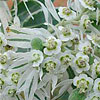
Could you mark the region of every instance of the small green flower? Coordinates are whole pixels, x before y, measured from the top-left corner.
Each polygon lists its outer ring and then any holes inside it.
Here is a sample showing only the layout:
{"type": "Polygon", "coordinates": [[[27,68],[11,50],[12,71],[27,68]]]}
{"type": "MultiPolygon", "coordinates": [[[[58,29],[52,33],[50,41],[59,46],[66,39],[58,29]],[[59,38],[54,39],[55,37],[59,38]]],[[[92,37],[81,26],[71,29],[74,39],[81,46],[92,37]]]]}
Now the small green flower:
{"type": "Polygon", "coordinates": [[[79,0],[81,4],[84,8],[88,8],[88,9],[93,11],[94,10],[96,9],[93,7],[95,2],[95,0],[79,0]]]}
{"type": "Polygon", "coordinates": [[[9,89],[8,91],[8,95],[11,95],[9,96],[14,97],[16,93],[16,90],[14,89],[9,89]]]}
{"type": "Polygon", "coordinates": [[[56,41],[52,38],[49,40],[48,39],[47,48],[48,50],[52,50],[56,49],[57,45],[58,45],[56,41]]]}
{"type": "Polygon", "coordinates": [[[4,34],[0,32],[0,47],[6,46],[7,45],[7,41],[4,34]]]}
{"type": "Polygon", "coordinates": [[[83,25],[84,29],[87,29],[88,25],[90,22],[90,20],[86,19],[85,18],[83,25]]]}
{"type": "Polygon", "coordinates": [[[73,39],[75,35],[75,34],[71,29],[67,27],[59,26],[58,28],[60,31],[59,38],[63,41],[68,41],[73,39]]]}
{"type": "Polygon", "coordinates": [[[5,83],[3,79],[1,77],[0,80],[0,89],[2,89],[2,87],[5,83]]]}
{"type": "Polygon", "coordinates": [[[72,13],[71,9],[67,8],[64,8],[62,12],[63,14],[69,16],[71,13],[72,15],[72,13]]]}
{"type": "Polygon", "coordinates": [[[67,7],[59,7],[59,12],[58,13],[60,17],[65,19],[66,20],[71,20],[75,18],[76,16],[76,12],[75,12],[69,8],[67,7]]]}
{"type": "Polygon", "coordinates": [[[68,56],[70,55],[66,55],[66,56],[61,57],[60,61],[64,64],[68,64],[71,60],[72,59],[68,56]]]}
{"type": "Polygon", "coordinates": [[[77,81],[77,88],[80,88],[80,93],[83,93],[87,91],[85,90],[87,90],[89,86],[89,82],[87,81],[83,78],[83,79],[77,81]]]}
{"type": "Polygon", "coordinates": [[[40,55],[36,53],[36,55],[34,52],[33,57],[32,63],[33,62],[38,62],[36,61],[40,60],[40,55]]]}
{"type": "Polygon", "coordinates": [[[89,77],[85,74],[80,74],[80,75],[75,77],[73,81],[73,83],[78,89],[79,87],[80,93],[84,93],[90,90],[91,90],[93,83],[93,79],[89,77]]]}
{"type": "Polygon", "coordinates": [[[56,63],[52,61],[47,61],[49,62],[45,63],[45,67],[47,71],[50,71],[55,69],[56,67],[56,63]]]}
{"type": "Polygon", "coordinates": [[[100,78],[97,78],[94,83],[94,85],[93,89],[95,93],[100,93],[100,78]]]}
{"type": "Polygon", "coordinates": [[[72,66],[75,67],[76,72],[78,73],[82,73],[84,71],[88,71],[90,68],[89,61],[89,57],[88,56],[83,54],[83,53],[80,52],[76,54],[76,58],[74,60],[74,64],[76,64],[72,66]]]}
{"type": "Polygon", "coordinates": [[[71,65],[74,58],[74,57],[70,52],[66,51],[66,52],[60,54],[59,59],[62,65],[64,65],[68,67],[70,65],[71,65]]]}
{"type": "Polygon", "coordinates": [[[3,65],[7,63],[7,55],[0,54],[0,63],[3,65]]]}
{"type": "Polygon", "coordinates": [[[92,66],[92,76],[93,78],[97,78],[98,75],[99,77],[100,73],[100,62],[96,59],[94,59],[94,62],[92,66]]]}
{"type": "Polygon", "coordinates": [[[46,48],[44,48],[44,52],[46,55],[50,55],[57,54],[61,51],[61,47],[62,43],[60,39],[56,39],[55,37],[51,36],[52,37],[48,37],[48,39],[46,41],[46,46],[45,44],[46,48]]]}
{"type": "Polygon", "coordinates": [[[11,77],[11,80],[16,84],[17,84],[20,78],[20,74],[16,72],[17,73],[13,73],[11,77]]]}
{"type": "Polygon", "coordinates": [[[79,44],[79,40],[78,37],[75,37],[72,41],[73,44],[79,44]]]}
{"type": "Polygon", "coordinates": [[[91,21],[89,20],[89,16],[88,15],[84,15],[81,17],[80,24],[84,29],[87,29],[89,25],[90,23],[91,25],[91,21]]]}
{"type": "Polygon", "coordinates": [[[91,7],[93,6],[94,2],[93,0],[84,0],[85,4],[91,7]]]}
{"type": "Polygon", "coordinates": [[[59,68],[60,62],[58,59],[52,57],[48,57],[46,58],[45,58],[42,66],[49,72],[50,72],[54,71],[58,66],[59,68]]]}
{"type": "Polygon", "coordinates": [[[95,68],[96,74],[99,75],[100,73],[100,62],[98,63],[97,64],[95,68]]]}
{"type": "Polygon", "coordinates": [[[86,63],[85,59],[84,59],[81,57],[80,57],[76,60],[76,64],[77,64],[79,68],[85,68],[86,67],[86,63]]]}
{"type": "Polygon", "coordinates": [[[37,66],[38,66],[42,63],[43,59],[44,59],[43,54],[40,50],[32,50],[30,54],[31,58],[32,59],[29,58],[31,61],[34,67],[37,66]]]}

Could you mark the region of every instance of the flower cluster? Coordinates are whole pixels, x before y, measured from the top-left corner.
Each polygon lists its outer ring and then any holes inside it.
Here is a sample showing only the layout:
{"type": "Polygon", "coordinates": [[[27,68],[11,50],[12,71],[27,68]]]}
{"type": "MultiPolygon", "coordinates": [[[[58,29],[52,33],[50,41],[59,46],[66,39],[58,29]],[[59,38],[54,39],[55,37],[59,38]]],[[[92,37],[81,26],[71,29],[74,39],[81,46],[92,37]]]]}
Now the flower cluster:
{"type": "MultiPolygon", "coordinates": [[[[20,19],[16,13],[17,11],[16,1],[14,7],[15,12],[15,16],[13,20],[9,21],[7,16],[4,18],[0,17],[1,22],[0,29],[0,100],[53,100],[57,100],[66,90],[70,94],[74,88],[78,89],[80,95],[85,93],[85,100],[100,100],[100,28],[97,27],[100,26],[100,6],[100,0],[68,0],[68,7],[58,7],[58,13],[50,0],[45,0],[45,5],[37,0],[35,1],[40,4],[44,13],[46,21],[44,24],[47,28],[40,27],[42,28],[36,28],[22,27],[20,19]],[[52,16],[58,21],[56,25],[51,24],[52,16]],[[57,88],[60,93],[55,93],[57,88]],[[59,94],[56,97],[55,94],[59,94]]],[[[29,13],[30,17],[35,20],[33,17],[26,4],[28,1],[24,0],[23,1],[29,13]]],[[[7,11],[7,9],[4,5],[5,10],[7,11]]],[[[7,12],[6,14],[10,16],[7,12]]],[[[1,6],[0,11],[2,10],[1,6]]]]}

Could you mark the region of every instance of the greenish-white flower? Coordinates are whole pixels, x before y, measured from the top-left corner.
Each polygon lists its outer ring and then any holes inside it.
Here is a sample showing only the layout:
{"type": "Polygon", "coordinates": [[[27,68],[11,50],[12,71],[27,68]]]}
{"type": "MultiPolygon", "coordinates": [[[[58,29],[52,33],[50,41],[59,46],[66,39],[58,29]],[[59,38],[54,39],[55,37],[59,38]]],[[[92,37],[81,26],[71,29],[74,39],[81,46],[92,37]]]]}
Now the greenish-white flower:
{"type": "Polygon", "coordinates": [[[30,53],[30,57],[29,58],[32,63],[34,67],[39,66],[42,62],[44,58],[43,53],[39,50],[32,50],[30,53]]]}
{"type": "Polygon", "coordinates": [[[79,0],[79,1],[84,8],[88,8],[88,9],[93,11],[94,10],[96,9],[92,6],[94,6],[94,0],[79,0]]]}
{"type": "Polygon", "coordinates": [[[94,85],[93,89],[95,93],[100,93],[100,78],[97,78],[94,83],[94,85]]]}
{"type": "Polygon", "coordinates": [[[67,7],[59,7],[59,12],[58,13],[60,17],[65,19],[66,20],[70,20],[75,19],[76,15],[76,12],[75,12],[69,8],[67,7]]]}
{"type": "Polygon", "coordinates": [[[50,55],[57,54],[61,51],[61,47],[62,43],[60,39],[56,39],[56,38],[52,36],[50,37],[46,40],[46,48],[44,48],[44,52],[46,55],[50,55]]]}
{"type": "Polygon", "coordinates": [[[87,38],[92,41],[92,42],[95,46],[100,47],[100,34],[98,33],[99,34],[91,33],[91,35],[87,35],[87,38]]]}
{"type": "Polygon", "coordinates": [[[78,49],[85,54],[88,55],[93,53],[93,48],[92,50],[91,43],[89,41],[85,41],[84,43],[84,41],[80,41],[80,43],[78,49]]]}
{"type": "Polygon", "coordinates": [[[78,34],[74,34],[73,37],[73,39],[68,41],[67,41],[66,45],[69,47],[70,47],[74,45],[77,49],[77,47],[79,44],[80,38],[78,34]]]}
{"type": "Polygon", "coordinates": [[[3,92],[2,92],[0,96],[0,100],[17,100],[19,97],[20,100],[24,100],[23,99],[19,93],[17,91],[17,87],[15,86],[6,86],[6,87],[3,92]]]}
{"type": "Polygon", "coordinates": [[[79,52],[79,53],[76,54],[76,58],[74,60],[74,65],[73,66],[77,73],[81,73],[85,71],[87,71],[91,68],[90,67],[88,63],[89,61],[89,57],[88,56],[83,54],[79,52]]]}
{"type": "Polygon", "coordinates": [[[3,54],[0,54],[0,63],[1,65],[5,65],[7,62],[7,55],[3,54]]]}
{"type": "Polygon", "coordinates": [[[84,93],[91,90],[91,89],[93,85],[93,79],[89,77],[85,74],[80,74],[80,75],[75,77],[73,81],[74,86],[75,86],[80,89],[80,93],[84,93]]]}
{"type": "Polygon", "coordinates": [[[5,79],[6,79],[4,75],[0,74],[0,90],[2,90],[5,86],[6,82],[5,79]]]}
{"type": "Polygon", "coordinates": [[[80,40],[79,34],[74,34],[73,38],[74,37],[72,41],[71,39],[72,44],[74,45],[78,45],[80,40]]]}
{"type": "Polygon", "coordinates": [[[89,16],[88,15],[84,15],[81,17],[80,24],[84,29],[87,29],[88,25],[92,22],[89,20],[89,16]]]}
{"type": "Polygon", "coordinates": [[[16,94],[16,90],[14,89],[9,89],[8,91],[8,95],[10,95],[12,97],[16,94]]]}
{"type": "Polygon", "coordinates": [[[58,28],[61,32],[61,34],[59,34],[59,38],[63,41],[68,41],[73,39],[74,37],[75,32],[74,34],[71,29],[61,26],[58,27],[58,28]]]}
{"type": "Polygon", "coordinates": [[[97,93],[93,92],[95,93],[90,93],[85,100],[100,100],[100,93],[97,93]]]}
{"type": "Polygon", "coordinates": [[[0,47],[6,46],[7,45],[7,41],[4,34],[0,32],[0,47]]]}
{"type": "Polygon", "coordinates": [[[6,53],[1,54],[3,53],[0,53],[0,69],[2,69],[7,68],[7,67],[10,63],[10,59],[9,52],[4,52],[6,53]]]}
{"type": "Polygon", "coordinates": [[[42,66],[49,72],[55,71],[55,70],[59,69],[60,63],[61,62],[57,59],[52,57],[47,57],[46,60],[45,58],[42,66]]]}
{"type": "Polygon", "coordinates": [[[93,78],[97,78],[98,75],[100,75],[100,61],[99,61],[96,59],[95,59],[93,64],[92,67],[92,76],[93,78]]]}
{"type": "Polygon", "coordinates": [[[74,58],[74,56],[69,52],[71,51],[65,51],[64,53],[60,53],[59,55],[59,59],[62,65],[66,66],[67,68],[70,64],[70,67],[74,58]]]}
{"type": "Polygon", "coordinates": [[[7,100],[9,100],[14,97],[15,97],[17,90],[15,86],[7,86],[4,90],[2,94],[5,98],[8,97],[9,99],[7,100]]]}
{"type": "Polygon", "coordinates": [[[11,81],[16,84],[18,84],[18,82],[20,78],[20,73],[16,72],[14,73],[12,73],[11,77],[11,81]]]}

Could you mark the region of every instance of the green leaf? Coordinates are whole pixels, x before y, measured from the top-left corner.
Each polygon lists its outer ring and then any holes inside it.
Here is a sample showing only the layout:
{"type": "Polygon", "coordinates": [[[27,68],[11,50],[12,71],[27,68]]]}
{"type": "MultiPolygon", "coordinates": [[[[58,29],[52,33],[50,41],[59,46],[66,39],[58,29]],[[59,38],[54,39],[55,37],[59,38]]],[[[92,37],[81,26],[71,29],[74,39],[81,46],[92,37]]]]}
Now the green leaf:
{"type": "Polygon", "coordinates": [[[67,70],[67,71],[69,75],[69,79],[73,79],[75,76],[74,72],[70,66],[69,66],[67,70]]]}
{"type": "MultiPolygon", "coordinates": [[[[40,2],[45,3],[45,0],[40,0],[40,2]]],[[[53,2],[56,0],[51,0],[53,2]]]]}
{"type": "Polygon", "coordinates": [[[43,43],[41,39],[39,38],[34,38],[31,42],[31,44],[32,48],[38,50],[42,51],[43,49],[43,43]]]}
{"type": "Polygon", "coordinates": [[[96,56],[100,57],[100,48],[98,47],[96,47],[95,50],[95,52],[94,52],[96,56]]]}
{"type": "Polygon", "coordinates": [[[96,12],[90,12],[89,15],[90,20],[96,20],[96,12]]]}
{"type": "Polygon", "coordinates": [[[94,56],[90,55],[89,56],[89,63],[91,66],[94,62],[94,58],[95,60],[94,56]]]}
{"type": "Polygon", "coordinates": [[[73,91],[70,95],[68,99],[69,100],[85,100],[86,97],[84,93],[79,94],[81,93],[79,93],[79,89],[77,89],[73,90],[73,91]]]}
{"type": "MultiPolygon", "coordinates": [[[[27,5],[29,10],[32,14],[34,18],[34,20],[31,18],[27,10],[26,9],[26,8],[23,2],[18,3],[18,16],[21,22],[21,26],[25,27],[38,28],[36,27],[40,28],[41,27],[46,28],[48,27],[44,25],[45,19],[43,11],[41,9],[40,3],[39,5],[36,1],[32,0],[28,0],[30,1],[26,2],[26,6],[27,5]]],[[[45,4],[45,0],[38,0],[41,2],[44,4],[45,4]]],[[[54,2],[54,0],[51,1],[54,2]]]]}
{"type": "Polygon", "coordinates": [[[29,1],[25,3],[27,4],[27,5],[34,18],[34,20],[32,20],[32,19],[29,15],[28,11],[27,11],[25,6],[23,2],[19,3],[18,6],[18,17],[19,17],[21,22],[21,26],[28,27],[38,27],[42,25],[45,21],[44,15],[42,11],[41,9],[40,11],[41,7],[40,4],[36,3],[38,2],[33,1],[29,1]]]}
{"type": "Polygon", "coordinates": [[[96,7],[98,7],[100,10],[100,4],[98,3],[97,2],[96,7]]]}
{"type": "Polygon", "coordinates": [[[91,24],[100,31],[100,24],[96,25],[96,21],[93,22],[95,23],[91,24]]]}
{"type": "Polygon", "coordinates": [[[67,91],[65,92],[64,93],[64,94],[60,97],[56,100],[68,100],[69,94],[67,91]]]}
{"type": "MultiPolygon", "coordinates": [[[[99,25],[96,25],[96,12],[90,12],[89,15],[90,20],[92,21],[92,25],[99,30],[100,30],[100,26],[99,28],[100,24],[100,23],[97,24],[99,25]]],[[[99,22],[100,22],[100,16],[99,18],[99,22]]]]}

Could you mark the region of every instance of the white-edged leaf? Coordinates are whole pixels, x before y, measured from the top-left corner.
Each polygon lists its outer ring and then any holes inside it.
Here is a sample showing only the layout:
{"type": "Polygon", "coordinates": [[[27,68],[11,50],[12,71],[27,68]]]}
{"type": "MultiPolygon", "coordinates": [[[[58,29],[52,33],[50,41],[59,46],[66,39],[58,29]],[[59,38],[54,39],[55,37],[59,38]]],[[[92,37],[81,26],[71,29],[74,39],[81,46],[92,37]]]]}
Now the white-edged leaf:
{"type": "Polygon", "coordinates": [[[68,88],[69,87],[64,86],[60,88],[62,89],[59,90],[59,94],[61,94],[65,92],[68,88]]]}
{"type": "Polygon", "coordinates": [[[96,24],[97,26],[99,22],[100,12],[99,8],[97,8],[96,13],[96,24]]]}
{"type": "Polygon", "coordinates": [[[53,94],[54,90],[55,90],[58,79],[59,78],[55,75],[53,75],[52,78],[52,89],[51,93],[53,94]]]}
{"type": "Polygon", "coordinates": [[[43,70],[41,68],[39,74],[40,80],[42,80],[43,72],[43,70]]]}
{"type": "Polygon", "coordinates": [[[36,71],[35,73],[32,86],[31,85],[31,90],[29,95],[29,99],[27,100],[33,100],[34,94],[37,88],[38,82],[38,73],[36,71]]]}
{"type": "Polygon", "coordinates": [[[24,85],[24,93],[25,93],[25,98],[26,100],[32,100],[33,98],[32,97],[34,97],[34,91],[36,90],[37,87],[36,84],[37,84],[36,80],[38,80],[38,78],[37,77],[35,78],[36,75],[36,70],[31,71],[31,73],[28,75],[28,77],[27,77],[24,85]],[[33,86],[34,84],[36,87],[33,86]],[[35,78],[35,81],[34,81],[34,78],[35,78]],[[31,91],[33,91],[33,93],[31,91]],[[31,97],[32,99],[30,99],[31,97]],[[33,96],[32,95],[33,94],[33,96]],[[34,82],[35,82],[35,83],[34,82]],[[34,87],[34,88],[33,87],[34,87]],[[31,95],[31,96],[30,95],[31,95]]]}
{"type": "Polygon", "coordinates": [[[60,30],[59,32],[59,28],[58,30],[57,27],[49,23],[43,23],[48,26],[49,26],[54,30],[57,37],[59,38],[60,30]]]}
{"type": "Polygon", "coordinates": [[[49,20],[49,14],[47,9],[44,5],[44,4],[37,0],[34,1],[38,2],[41,6],[45,17],[45,19],[48,24],[49,20]]]}
{"type": "Polygon", "coordinates": [[[52,76],[50,74],[46,74],[43,78],[38,85],[38,89],[42,88],[44,86],[51,80],[52,76]]]}
{"type": "Polygon", "coordinates": [[[15,47],[24,48],[31,48],[31,43],[30,42],[22,41],[8,41],[8,45],[15,47]]]}
{"type": "Polygon", "coordinates": [[[32,70],[32,68],[30,68],[26,70],[23,74],[19,80],[17,87],[17,92],[25,91],[24,90],[24,86],[27,76],[32,70]]]}
{"type": "Polygon", "coordinates": [[[15,16],[14,19],[14,24],[19,27],[20,27],[20,20],[18,16],[15,16]]]}
{"type": "Polygon", "coordinates": [[[38,96],[40,100],[45,100],[45,95],[42,94],[44,93],[40,90],[39,89],[36,93],[37,97],[38,96]]]}
{"type": "Polygon", "coordinates": [[[45,0],[45,4],[52,16],[53,16],[59,23],[60,19],[57,13],[53,4],[51,0],[45,0]]]}
{"type": "Polygon", "coordinates": [[[69,79],[62,81],[58,84],[57,84],[56,88],[63,86],[68,86],[72,84],[73,80],[72,79],[69,79]]]}
{"type": "Polygon", "coordinates": [[[6,12],[6,10],[4,6],[4,2],[3,4],[4,1],[0,1],[0,19],[4,29],[4,31],[7,35],[6,29],[8,26],[8,21],[9,17],[7,17],[8,15],[6,12]]]}

